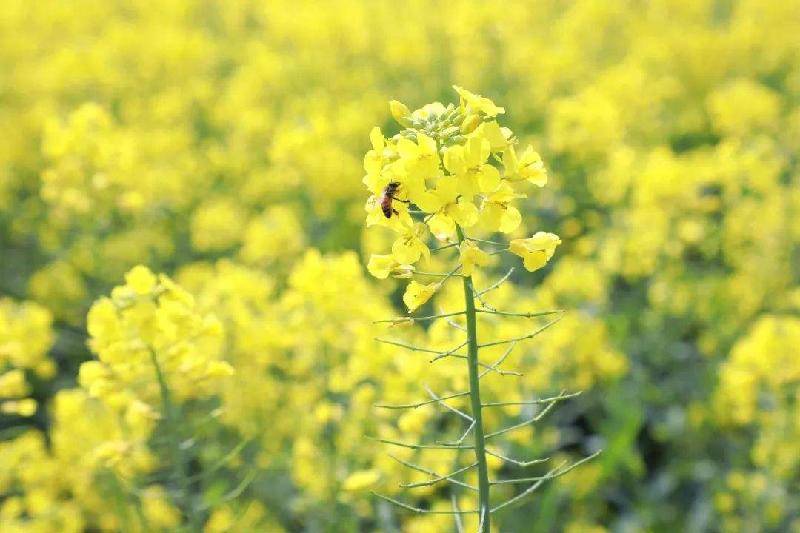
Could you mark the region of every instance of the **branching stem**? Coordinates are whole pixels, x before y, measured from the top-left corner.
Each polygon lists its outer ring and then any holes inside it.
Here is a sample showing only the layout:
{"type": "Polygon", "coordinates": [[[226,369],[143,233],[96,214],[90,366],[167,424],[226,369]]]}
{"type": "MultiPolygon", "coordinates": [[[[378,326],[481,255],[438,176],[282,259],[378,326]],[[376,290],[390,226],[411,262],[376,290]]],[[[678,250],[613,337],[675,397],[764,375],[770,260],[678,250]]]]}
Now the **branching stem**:
{"type": "Polygon", "coordinates": [[[426,316],[420,317],[398,317],[389,319],[373,321],[374,324],[385,323],[389,323],[393,324],[407,322],[417,322],[437,319],[440,318],[456,316],[465,314],[463,310],[458,312],[452,312],[426,316]]]}
{"type": "Polygon", "coordinates": [[[466,391],[443,396],[435,399],[408,404],[391,405],[387,404],[375,404],[375,407],[392,410],[407,409],[415,409],[425,405],[436,403],[440,403],[444,400],[461,397],[468,396],[470,392],[466,391]]]}
{"type": "Polygon", "coordinates": [[[492,309],[480,309],[480,308],[475,311],[481,313],[486,313],[504,316],[517,317],[532,318],[549,315],[563,313],[563,310],[553,310],[537,312],[526,313],[522,312],[512,312],[500,311],[492,309]]]}
{"type": "MultiPolygon", "coordinates": [[[[415,450],[454,450],[457,464],[462,450],[474,450],[475,460],[468,466],[460,468],[448,474],[440,474],[428,468],[394,457],[400,463],[407,467],[430,476],[426,481],[399,484],[402,489],[429,487],[446,482],[450,484],[452,511],[434,510],[415,506],[382,494],[373,493],[376,497],[406,510],[422,514],[449,514],[455,517],[457,532],[463,532],[462,514],[478,514],[478,533],[491,533],[491,514],[514,504],[534,492],[547,480],[558,477],[596,456],[596,454],[568,466],[564,462],[541,476],[489,480],[488,460],[490,456],[520,468],[524,468],[549,461],[549,458],[522,460],[509,457],[485,446],[487,440],[533,424],[542,419],[558,402],[579,395],[562,393],[549,398],[515,401],[499,401],[482,403],[480,393],[480,380],[492,371],[500,375],[522,375],[516,372],[499,369],[518,344],[535,337],[564,317],[564,311],[521,312],[496,310],[481,299],[483,295],[496,289],[509,280],[513,272],[513,268],[495,283],[480,291],[475,289],[471,275],[457,274],[462,280],[465,307],[464,311],[448,312],[415,318],[405,317],[376,321],[380,323],[401,324],[444,318],[452,326],[466,334],[466,340],[446,350],[437,350],[390,339],[376,338],[376,341],[418,352],[434,354],[431,363],[444,358],[464,359],[467,363],[470,390],[441,396],[424,386],[431,399],[414,403],[394,405],[380,404],[376,406],[387,409],[415,409],[425,405],[437,404],[467,422],[467,427],[458,439],[452,442],[417,443],[375,438],[380,443],[415,450]],[[558,315],[539,328],[524,335],[482,343],[478,343],[477,326],[477,313],[496,315],[500,318],[507,317],[535,318],[550,315],[558,315]],[[533,417],[491,432],[484,427],[482,412],[483,408],[543,404],[543,408],[533,417]],[[490,490],[492,485],[511,485],[530,484],[526,489],[502,503],[491,507],[490,490]],[[453,489],[457,487],[477,492],[477,509],[464,511],[459,509],[456,493],[453,489]],[[492,364],[479,362],[479,349],[502,345],[507,346],[502,355],[492,364]],[[473,468],[477,469],[477,487],[455,477],[473,468]],[[458,409],[444,401],[468,396],[470,403],[469,411],[458,409]],[[451,317],[464,315],[464,325],[454,322],[451,317]],[[464,444],[471,432],[474,440],[474,444],[464,444]],[[457,353],[466,346],[467,354],[457,353]],[[481,304],[476,309],[476,300],[481,304]]],[[[444,246],[439,249],[458,246],[467,240],[494,245],[501,243],[465,237],[462,228],[456,225],[458,242],[444,246]]],[[[461,269],[461,264],[447,274],[425,272],[416,274],[442,277],[439,287],[461,269]]],[[[494,250],[490,255],[501,253],[508,248],[494,250]]]]}
{"type": "Polygon", "coordinates": [[[159,361],[155,350],[151,347],[149,351],[151,360],[155,371],[161,398],[163,414],[165,419],[173,450],[173,472],[174,482],[179,486],[179,497],[180,507],[187,519],[190,529],[194,530],[197,526],[197,514],[193,508],[192,496],[190,492],[192,482],[189,472],[189,460],[181,441],[180,428],[180,416],[175,405],[172,400],[172,395],[159,361]]]}
{"type": "MultiPolygon", "coordinates": [[[[479,385],[479,373],[477,329],[477,324],[474,297],[475,292],[471,276],[463,276],[462,278],[466,310],[465,314],[467,330],[468,354],[468,364],[470,388],[470,399],[472,414],[475,423],[473,429],[478,478],[478,511],[481,517],[485,518],[491,511],[489,493],[490,488],[487,462],[485,450],[485,440],[481,409],[482,409],[479,385]]],[[[479,533],[490,533],[490,520],[481,520],[479,533]]],[[[464,234],[458,225],[457,232],[459,243],[464,241],[464,234]]]]}
{"type": "Polygon", "coordinates": [[[514,338],[488,342],[478,346],[482,348],[510,343],[515,343],[524,340],[530,339],[538,335],[553,325],[560,321],[563,315],[552,320],[531,333],[514,338]]]}

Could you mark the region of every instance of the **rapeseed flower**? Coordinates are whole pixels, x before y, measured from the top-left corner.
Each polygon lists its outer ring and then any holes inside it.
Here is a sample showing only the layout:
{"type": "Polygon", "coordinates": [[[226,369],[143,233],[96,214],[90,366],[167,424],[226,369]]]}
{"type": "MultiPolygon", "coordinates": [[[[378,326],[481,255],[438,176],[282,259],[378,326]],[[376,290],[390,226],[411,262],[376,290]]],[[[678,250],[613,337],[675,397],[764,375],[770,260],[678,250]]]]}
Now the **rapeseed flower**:
{"type": "MultiPolygon", "coordinates": [[[[424,264],[431,262],[429,236],[446,245],[457,243],[459,229],[478,228],[482,231],[512,233],[523,221],[515,202],[528,194],[519,190],[520,185],[531,184],[541,187],[546,183],[546,171],[539,155],[529,146],[517,157],[514,146],[517,141],[512,131],[500,126],[494,118],[505,111],[487,99],[456,86],[460,99],[460,105],[433,103],[411,112],[405,105],[393,100],[389,110],[404,130],[387,139],[377,127],[370,132],[371,148],[364,157],[364,168],[367,173],[363,181],[371,195],[367,201],[367,226],[382,226],[400,234],[392,244],[392,262],[385,253],[370,257],[368,271],[383,280],[399,265],[414,265],[424,258],[424,264]]],[[[436,292],[436,283],[413,283],[403,298],[410,310],[416,309],[436,292]]],[[[489,263],[473,240],[469,245],[461,244],[464,274],[470,275],[479,267],[489,263]]],[[[536,256],[532,250],[523,255],[521,243],[512,244],[511,252],[522,256],[528,269],[541,268],[551,257],[555,247],[548,245],[545,253],[536,256]]]]}

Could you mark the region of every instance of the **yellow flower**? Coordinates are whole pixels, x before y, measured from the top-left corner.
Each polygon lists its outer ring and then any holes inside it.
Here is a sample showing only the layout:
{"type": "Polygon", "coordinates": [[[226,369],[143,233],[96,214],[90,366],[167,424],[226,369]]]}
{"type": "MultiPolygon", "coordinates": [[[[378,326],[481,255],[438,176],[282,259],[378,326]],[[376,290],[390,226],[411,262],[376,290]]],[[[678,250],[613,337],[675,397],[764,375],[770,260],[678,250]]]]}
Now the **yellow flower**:
{"type": "Polygon", "coordinates": [[[29,398],[18,400],[6,401],[0,404],[0,412],[7,414],[13,414],[25,417],[33,416],[36,412],[37,408],[37,404],[36,400],[29,398]]]}
{"type": "Polygon", "coordinates": [[[126,284],[138,295],[144,295],[151,294],[157,285],[157,277],[146,267],[140,265],[135,267],[125,275],[126,284]]]}
{"type": "Polygon", "coordinates": [[[540,155],[535,151],[532,146],[528,146],[519,158],[512,145],[503,153],[503,164],[505,168],[505,177],[511,181],[520,181],[525,180],[542,188],[547,182],[547,173],[540,155]]]}
{"type": "Polygon", "coordinates": [[[526,195],[514,192],[513,188],[504,181],[496,191],[487,196],[482,206],[482,218],[485,222],[486,228],[492,231],[499,231],[505,233],[509,233],[515,230],[521,222],[521,215],[518,209],[510,204],[515,198],[524,198],[526,195]]]}
{"type": "Polygon", "coordinates": [[[492,152],[502,151],[508,146],[509,140],[513,135],[510,129],[504,127],[500,127],[496,121],[492,121],[482,123],[475,129],[472,135],[478,137],[486,139],[490,143],[490,147],[492,152]]]}
{"type": "Polygon", "coordinates": [[[417,132],[417,141],[416,143],[406,138],[401,138],[397,143],[397,149],[406,172],[411,179],[423,179],[434,177],[439,171],[439,159],[438,152],[435,140],[422,132],[417,132]]]}
{"type": "Polygon", "coordinates": [[[176,400],[213,394],[221,378],[231,374],[233,367],[219,359],[223,343],[221,323],[197,304],[193,296],[164,275],[156,277],[143,267],[132,270],[126,278],[128,284],[113,289],[111,298],[100,298],[88,314],[89,346],[97,356],[97,360],[84,362],[79,370],[79,382],[92,396],[97,398],[114,410],[124,410],[134,399],[153,406],[159,401],[151,354],[156,357],[176,400]],[[156,288],[151,293],[139,294],[152,285],[156,288]]]}
{"type": "Polygon", "coordinates": [[[142,507],[142,511],[149,523],[161,529],[175,529],[179,525],[181,520],[179,511],[173,506],[165,490],[161,486],[153,485],[144,490],[141,497],[142,507]]]}
{"type": "Polygon", "coordinates": [[[469,199],[478,192],[490,192],[496,189],[500,182],[500,175],[498,170],[487,162],[491,154],[491,142],[481,137],[470,137],[464,146],[457,145],[447,149],[444,155],[444,167],[459,180],[461,194],[469,199]]]}
{"type": "Polygon", "coordinates": [[[218,377],[227,377],[235,375],[235,370],[231,364],[226,361],[210,361],[206,368],[205,377],[215,378],[218,377]]]}
{"type": "Polygon", "coordinates": [[[239,255],[247,264],[266,265],[276,262],[287,256],[291,258],[295,257],[305,246],[306,235],[301,217],[297,209],[288,205],[276,204],[268,207],[264,212],[250,220],[245,228],[239,255]]]}
{"type": "Polygon", "coordinates": [[[455,236],[455,223],[464,228],[472,227],[478,220],[479,213],[477,207],[470,201],[460,195],[458,181],[453,177],[447,176],[438,180],[436,187],[431,194],[436,200],[437,209],[429,211],[434,213],[432,217],[428,219],[428,225],[433,235],[440,240],[446,240],[455,236]]]}
{"type": "MultiPolygon", "coordinates": [[[[32,302],[16,302],[8,298],[0,297],[0,368],[0,372],[14,368],[34,370],[40,377],[48,377],[40,373],[47,370],[47,365],[53,365],[47,354],[53,341],[53,334],[51,330],[52,318],[51,313],[41,306],[32,302]]],[[[20,377],[11,378],[12,382],[20,377]]]]}
{"type": "Polygon", "coordinates": [[[532,272],[541,268],[550,260],[554,253],[556,248],[561,242],[560,238],[554,234],[546,232],[538,232],[531,237],[524,239],[515,239],[510,242],[509,250],[516,255],[520,256],[523,260],[524,265],[527,270],[532,272]]]}
{"type": "Polygon", "coordinates": [[[426,104],[422,107],[414,111],[411,116],[414,121],[421,122],[428,120],[432,117],[441,116],[446,110],[445,106],[439,102],[434,102],[432,103],[426,104]]]}
{"type": "Polygon", "coordinates": [[[475,270],[475,267],[487,266],[491,261],[491,256],[480,248],[472,241],[463,241],[459,247],[461,263],[462,266],[461,273],[466,276],[471,276],[475,270]]]}
{"type": "Polygon", "coordinates": [[[502,107],[496,106],[493,101],[485,97],[473,93],[461,87],[453,85],[453,87],[460,96],[462,101],[466,106],[468,111],[479,112],[484,114],[489,117],[493,117],[505,113],[505,109],[502,107]]]}
{"type": "Polygon", "coordinates": [[[466,118],[462,123],[460,127],[460,132],[464,134],[469,134],[474,132],[478,127],[481,123],[481,118],[478,114],[473,114],[466,117],[466,118]]]}
{"type": "Polygon", "coordinates": [[[371,176],[380,174],[383,167],[384,157],[384,148],[386,144],[385,140],[380,128],[376,126],[370,131],[370,138],[372,149],[365,154],[364,161],[364,168],[370,177],[371,176]]]}
{"type": "Polygon", "coordinates": [[[347,491],[360,491],[374,486],[380,480],[380,473],[376,470],[363,470],[354,472],[347,477],[342,484],[342,488],[347,491]]]}
{"type": "Polygon", "coordinates": [[[87,320],[87,329],[91,337],[103,337],[115,335],[120,326],[120,322],[117,313],[117,309],[113,301],[108,298],[100,298],[93,304],[88,313],[87,320]]]}
{"type": "Polygon", "coordinates": [[[411,114],[409,108],[404,104],[396,100],[389,101],[390,112],[394,119],[401,125],[405,127],[411,126],[411,122],[410,120],[411,114]]]}
{"type": "Polygon", "coordinates": [[[402,203],[400,206],[392,204],[394,208],[400,215],[393,215],[389,218],[386,217],[382,210],[378,196],[374,195],[368,198],[364,208],[367,213],[366,223],[367,227],[376,226],[374,225],[388,227],[398,232],[403,231],[403,228],[413,225],[413,221],[402,203]]]}
{"type": "Polygon", "coordinates": [[[19,369],[13,369],[0,375],[0,398],[16,398],[28,395],[29,393],[29,388],[25,378],[24,370],[19,369]]]}
{"type": "Polygon", "coordinates": [[[424,224],[417,224],[406,229],[405,233],[394,242],[392,248],[392,253],[396,261],[401,264],[407,265],[411,265],[417,262],[424,255],[426,259],[430,259],[430,251],[425,242],[427,235],[427,231],[424,224]]]}
{"type": "Polygon", "coordinates": [[[419,307],[424,304],[437,292],[440,287],[440,283],[422,284],[416,281],[411,281],[407,287],[403,296],[403,300],[410,313],[419,307]]]}
{"type": "Polygon", "coordinates": [[[245,226],[246,212],[238,201],[230,197],[221,196],[207,199],[194,211],[190,224],[192,246],[199,251],[220,251],[239,243],[245,226]]]}
{"type": "Polygon", "coordinates": [[[367,267],[368,271],[375,277],[379,279],[386,279],[393,273],[399,277],[403,277],[409,274],[414,269],[409,265],[405,265],[398,263],[393,254],[382,255],[380,254],[371,254],[367,267]]]}

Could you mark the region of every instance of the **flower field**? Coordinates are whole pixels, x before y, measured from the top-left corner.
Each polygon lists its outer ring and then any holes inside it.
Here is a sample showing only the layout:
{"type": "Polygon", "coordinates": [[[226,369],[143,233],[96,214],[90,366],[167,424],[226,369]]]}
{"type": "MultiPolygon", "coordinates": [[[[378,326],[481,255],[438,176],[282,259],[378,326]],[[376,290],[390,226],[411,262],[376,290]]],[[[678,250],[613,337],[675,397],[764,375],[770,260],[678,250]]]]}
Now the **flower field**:
{"type": "Polygon", "coordinates": [[[3,1],[0,11],[0,532],[569,532],[800,532],[800,4],[795,0],[510,0],[506,1],[222,0],[3,1]]]}

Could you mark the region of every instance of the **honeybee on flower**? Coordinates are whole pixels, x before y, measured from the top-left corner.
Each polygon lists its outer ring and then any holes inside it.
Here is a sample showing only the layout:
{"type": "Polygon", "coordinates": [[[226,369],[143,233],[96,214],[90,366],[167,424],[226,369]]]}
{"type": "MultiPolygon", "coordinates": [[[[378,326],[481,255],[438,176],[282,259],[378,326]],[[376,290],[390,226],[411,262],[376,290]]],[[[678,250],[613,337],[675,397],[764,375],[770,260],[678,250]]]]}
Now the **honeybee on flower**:
{"type": "Polygon", "coordinates": [[[396,209],[392,207],[392,201],[395,200],[402,202],[406,202],[406,200],[402,200],[395,198],[394,194],[400,189],[400,182],[390,182],[384,189],[380,197],[379,201],[382,213],[384,214],[385,218],[391,218],[392,214],[400,215],[396,209]]]}
{"type": "MultiPolygon", "coordinates": [[[[460,234],[463,230],[506,233],[515,232],[522,222],[522,216],[515,204],[518,199],[526,198],[529,186],[543,187],[547,180],[547,172],[540,156],[531,145],[519,150],[514,132],[498,123],[497,117],[506,111],[487,98],[454,85],[460,99],[458,105],[435,102],[413,111],[398,101],[389,102],[390,112],[402,129],[388,139],[377,126],[370,133],[371,148],[364,157],[365,176],[363,182],[371,193],[366,205],[368,226],[385,226],[397,234],[389,255],[372,256],[369,271],[378,277],[385,278],[402,264],[402,277],[413,277],[416,262],[430,259],[429,236],[441,243],[439,249],[460,243],[462,255],[462,274],[470,275],[473,271],[489,264],[476,240],[467,237],[468,245],[460,234]]],[[[544,245],[548,253],[537,250],[523,250],[521,245],[503,249],[523,258],[525,269],[535,270],[545,265],[560,241],[555,236],[544,245]]],[[[411,310],[426,302],[438,289],[438,283],[416,283],[409,285],[405,302],[411,310]]]]}

